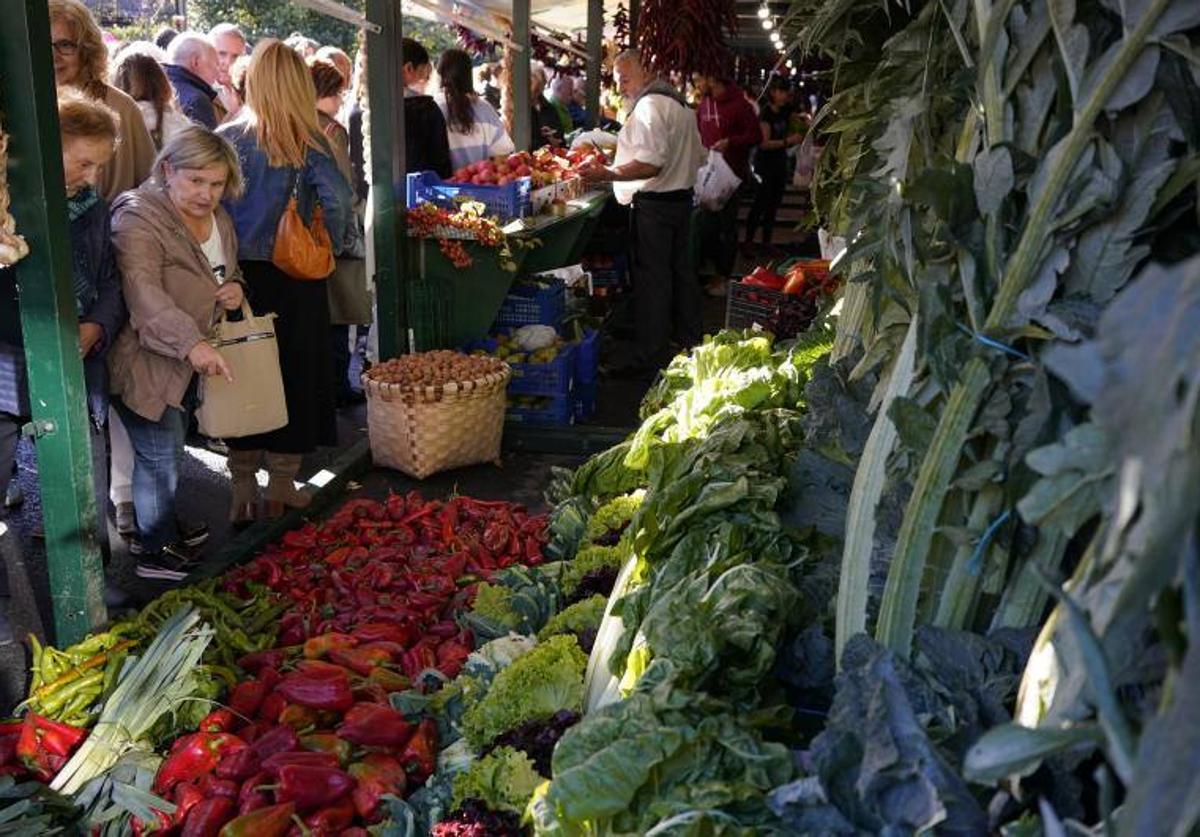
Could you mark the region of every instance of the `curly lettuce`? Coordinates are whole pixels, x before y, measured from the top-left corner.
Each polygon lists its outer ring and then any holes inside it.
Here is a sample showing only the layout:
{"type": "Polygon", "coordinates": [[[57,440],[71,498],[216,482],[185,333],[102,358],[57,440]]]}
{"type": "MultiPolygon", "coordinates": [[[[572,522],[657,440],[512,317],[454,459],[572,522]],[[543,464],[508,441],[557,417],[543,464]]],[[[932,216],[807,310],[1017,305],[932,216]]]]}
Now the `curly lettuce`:
{"type": "Polygon", "coordinates": [[[490,754],[472,764],[466,771],[455,776],[453,780],[452,809],[458,809],[466,799],[478,799],[484,801],[492,810],[505,810],[519,813],[523,812],[535,789],[544,781],[537,772],[532,761],[522,752],[510,747],[499,747],[490,754]]]}
{"type": "Polygon", "coordinates": [[[577,635],[589,630],[598,629],[604,615],[608,600],[606,596],[598,594],[576,603],[565,609],[554,617],[539,631],[538,640],[543,641],[557,635],[577,635]]]}
{"type": "Polygon", "coordinates": [[[643,489],[614,498],[597,509],[588,519],[585,534],[586,541],[594,541],[612,531],[620,529],[630,522],[640,507],[647,493],[643,489]]]}
{"type": "Polygon", "coordinates": [[[461,724],[464,737],[477,749],[482,749],[497,736],[527,721],[549,718],[562,709],[577,711],[582,708],[583,680],[587,659],[573,636],[554,636],[514,661],[497,675],[486,695],[468,707],[463,715],[461,724]]]}
{"type": "Polygon", "coordinates": [[[584,578],[595,572],[610,570],[618,572],[625,562],[628,552],[628,547],[587,545],[581,548],[576,558],[567,564],[562,577],[562,588],[564,596],[569,599],[584,578]]]}

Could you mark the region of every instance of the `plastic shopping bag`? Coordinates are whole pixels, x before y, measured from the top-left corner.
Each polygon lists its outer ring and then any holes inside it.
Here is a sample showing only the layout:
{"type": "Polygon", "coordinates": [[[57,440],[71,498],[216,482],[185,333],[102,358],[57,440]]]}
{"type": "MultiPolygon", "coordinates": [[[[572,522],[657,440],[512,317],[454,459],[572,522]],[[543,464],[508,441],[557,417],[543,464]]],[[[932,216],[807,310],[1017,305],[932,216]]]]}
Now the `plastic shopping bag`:
{"type": "Polygon", "coordinates": [[[703,209],[714,212],[721,210],[733,196],[741,184],[741,179],[737,177],[719,151],[710,149],[706,163],[698,170],[695,191],[696,204],[703,209]]]}

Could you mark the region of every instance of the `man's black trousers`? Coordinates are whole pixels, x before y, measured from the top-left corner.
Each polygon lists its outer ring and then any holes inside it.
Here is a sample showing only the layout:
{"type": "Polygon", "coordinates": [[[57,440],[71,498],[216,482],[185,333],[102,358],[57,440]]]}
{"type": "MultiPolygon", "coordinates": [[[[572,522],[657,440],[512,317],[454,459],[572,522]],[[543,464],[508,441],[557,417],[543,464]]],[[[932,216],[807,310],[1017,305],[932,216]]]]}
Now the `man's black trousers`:
{"type": "Polygon", "coordinates": [[[633,286],[636,344],[634,362],[641,367],[657,367],[669,359],[671,339],[686,348],[698,343],[703,335],[702,300],[691,260],[690,227],[693,207],[690,189],[680,192],[640,194],[635,196],[631,219],[630,263],[633,286]]]}

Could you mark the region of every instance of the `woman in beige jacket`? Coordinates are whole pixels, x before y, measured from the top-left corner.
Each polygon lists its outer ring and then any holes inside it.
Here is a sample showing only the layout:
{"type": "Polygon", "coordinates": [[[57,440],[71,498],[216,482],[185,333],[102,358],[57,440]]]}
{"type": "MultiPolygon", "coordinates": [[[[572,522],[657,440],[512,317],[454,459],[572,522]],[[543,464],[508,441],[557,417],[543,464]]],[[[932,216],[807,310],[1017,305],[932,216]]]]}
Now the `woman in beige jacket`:
{"type": "Polygon", "coordinates": [[[142,578],[182,580],[196,559],[180,538],[175,516],[175,495],[190,410],[193,405],[197,375],[223,375],[232,380],[230,369],[219,353],[205,341],[221,309],[238,311],[245,297],[237,260],[238,244],[233,224],[219,201],[240,194],[242,181],[236,152],[229,143],[208,130],[193,125],[174,137],[160,153],[152,179],[116,200],[113,219],[114,241],[130,318],[110,354],[111,387],[115,405],[131,439],[134,452],[133,495],[141,548],[137,571],[142,578]]]}

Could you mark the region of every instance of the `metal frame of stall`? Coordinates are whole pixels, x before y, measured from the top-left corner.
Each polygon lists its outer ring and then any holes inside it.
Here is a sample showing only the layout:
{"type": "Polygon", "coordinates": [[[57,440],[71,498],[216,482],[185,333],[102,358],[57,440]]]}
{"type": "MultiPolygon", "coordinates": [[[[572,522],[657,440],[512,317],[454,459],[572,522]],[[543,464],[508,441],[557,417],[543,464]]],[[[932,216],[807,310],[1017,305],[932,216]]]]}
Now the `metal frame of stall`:
{"type": "MultiPolygon", "coordinates": [[[[10,138],[8,175],[12,214],[30,246],[30,254],[16,265],[22,325],[26,348],[32,419],[24,432],[36,442],[42,498],[53,638],[60,645],[72,644],[106,621],[103,565],[95,535],[100,524],[92,478],[89,430],[82,366],[78,353],[62,168],[46,0],[18,0],[6,7],[6,23],[0,30],[0,113],[10,138]]],[[[358,23],[368,30],[368,86],[371,105],[371,182],[393,187],[372,190],[380,355],[387,358],[406,351],[409,326],[404,299],[408,245],[405,227],[404,132],[399,45],[403,30],[399,0],[367,0],[365,16],[358,23]]],[[[535,433],[515,432],[509,447],[514,450],[588,453],[613,443],[620,434],[604,428],[538,428],[535,433]]],[[[293,512],[278,521],[257,524],[206,562],[202,574],[211,574],[238,561],[296,523],[300,512],[293,512]]],[[[309,513],[332,500],[370,460],[365,441],[344,452],[317,493],[309,513]]],[[[589,105],[597,112],[603,0],[588,0],[589,105]]],[[[529,61],[517,61],[514,82],[514,133],[520,147],[529,147],[529,61]]],[[[513,0],[513,40],[530,52],[530,0],[513,0]]]]}

